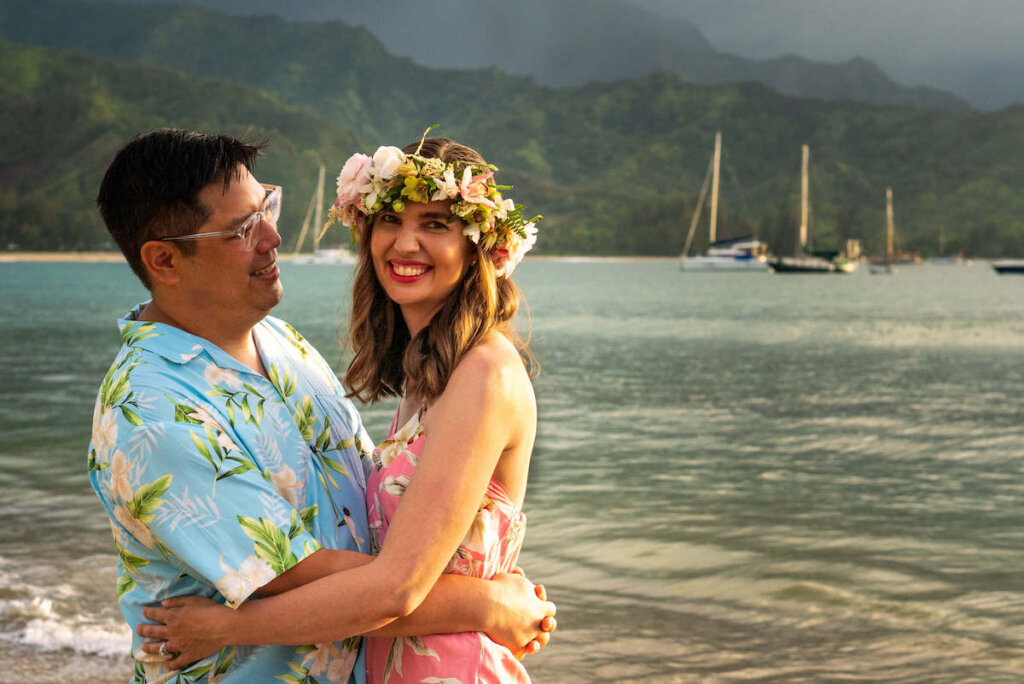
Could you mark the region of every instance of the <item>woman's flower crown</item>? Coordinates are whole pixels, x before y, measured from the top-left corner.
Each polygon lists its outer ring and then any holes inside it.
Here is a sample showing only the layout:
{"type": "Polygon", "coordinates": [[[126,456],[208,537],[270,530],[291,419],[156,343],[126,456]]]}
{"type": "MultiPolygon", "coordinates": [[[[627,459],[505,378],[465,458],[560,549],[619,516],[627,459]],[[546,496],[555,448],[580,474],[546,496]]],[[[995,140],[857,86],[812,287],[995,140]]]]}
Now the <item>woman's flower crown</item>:
{"type": "Polygon", "coordinates": [[[452,200],[449,223],[458,220],[464,222],[463,234],[490,255],[498,276],[508,276],[536,242],[538,215],[526,222],[521,213],[522,207],[499,193],[512,187],[495,185],[493,177],[498,168],[488,164],[459,161],[448,163],[436,158],[425,158],[418,154],[422,141],[414,154],[405,154],[398,147],[380,146],[372,157],[356,153],[346,161],[337,179],[337,198],[329,212],[329,218],[324,230],[337,221],[347,226],[357,241],[379,211],[403,212],[407,202],[427,203],[440,200],[452,200]]]}

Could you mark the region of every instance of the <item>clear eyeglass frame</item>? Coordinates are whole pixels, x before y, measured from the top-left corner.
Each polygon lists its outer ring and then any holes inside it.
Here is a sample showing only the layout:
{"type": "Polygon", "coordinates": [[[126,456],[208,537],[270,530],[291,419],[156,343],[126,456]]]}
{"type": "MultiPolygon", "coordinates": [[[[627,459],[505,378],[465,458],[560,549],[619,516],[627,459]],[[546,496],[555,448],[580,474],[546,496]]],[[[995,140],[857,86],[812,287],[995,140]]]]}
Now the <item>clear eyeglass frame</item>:
{"type": "Polygon", "coordinates": [[[260,235],[262,226],[264,222],[276,224],[280,218],[283,190],[281,186],[260,184],[267,192],[261,208],[250,215],[236,228],[229,230],[204,232],[161,238],[160,241],[188,241],[208,239],[220,237],[239,237],[244,251],[249,252],[254,250],[260,235]]]}

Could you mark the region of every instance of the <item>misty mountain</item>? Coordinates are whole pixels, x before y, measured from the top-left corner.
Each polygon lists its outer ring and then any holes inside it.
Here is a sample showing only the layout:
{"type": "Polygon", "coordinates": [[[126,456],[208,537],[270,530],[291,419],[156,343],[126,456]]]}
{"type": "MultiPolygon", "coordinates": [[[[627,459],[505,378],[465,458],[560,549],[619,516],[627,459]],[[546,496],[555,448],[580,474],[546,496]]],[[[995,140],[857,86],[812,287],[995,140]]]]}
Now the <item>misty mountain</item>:
{"type": "Polygon", "coordinates": [[[1018,0],[901,0],[760,0],[628,0],[671,21],[692,21],[717,49],[760,61],[793,52],[812,60],[838,62],[861,56],[880,66],[884,72],[901,83],[926,85],[950,91],[982,109],[996,109],[1024,100],[1024,49],[1019,30],[1024,24],[1024,5],[1018,0]]]}
{"type": "MultiPolygon", "coordinates": [[[[902,86],[865,59],[856,59],[836,64],[816,62],[794,55],[757,61],[716,51],[695,26],[684,19],[665,16],[623,0],[436,0],[414,3],[403,0],[309,0],[285,3],[274,0],[191,0],[195,3],[230,14],[243,15],[273,14],[289,20],[314,21],[337,20],[366,27],[395,55],[408,57],[426,66],[460,69],[494,67],[513,74],[531,77],[540,84],[556,87],[581,85],[594,81],[605,82],[663,71],[673,72],[694,83],[706,84],[757,81],[786,94],[827,99],[851,99],[885,104],[914,103],[927,108],[957,110],[969,108],[963,99],[933,88],[902,86]]],[[[161,0],[132,0],[143,3],[161,0]]]]}
{"type": "MultiPolygon", "coordinates": [[[[21,41],[68,47],[120,61],[104,61],[59,50],[37,51],[62,55],[70,71],[39,85],[39,66],[11,47],[0,63],[0,110],[18,114],[0,140],[0,204],[8,209],[2,218],[26,246],[36,239],[64,245],[71,222],[92,212],[90,178],[98,179],[104,157],[133,133],[174,121],[191,128],[236,132],[253,123],[296,161],[286,169],[274,168],[273,180],[288,187],[287,213],[308,199],[318,159],[334,171],[354,149],[370,153],[377,144],[402,144],[417,139],[428,124],[441,123],[440,132],[473,146],[502,169],[502,180],[515,186],[514,196],[545,217],[541,253],[670,255],[679,252],[718,129],[725,138],[719,236],[756,233],[782,253],[791,248],[796,224],[800,144],[811,144],[813,231],[816,246],[828,248],[847,238],[860,238],[870,250],[881,241],[885,186],[893,186],[897,200],[897,232],[901,246],[932,253],[962,249],[973,255],[1024,254],[1024,168],[1006,151],[1024,144],[1024,107],[986,114],[789,97],[754,82],[706,87],[664,72],[634,79],[554,89],[491,69],[460,71],[427,68],[390,54],[367,30],[335,22],[301,24],[269,16],[238,18],[195,7],[85,4],[71,0],[0,0],[0,30],[21,41]],[[118,75],[117,97],[110,96],[101,76],[106,70],[118,75]],[[287,112],[295,124],[271,124],[287,112]]],[[[289,216],[282,230],[295,231],[298,218],[289,216]]]]}

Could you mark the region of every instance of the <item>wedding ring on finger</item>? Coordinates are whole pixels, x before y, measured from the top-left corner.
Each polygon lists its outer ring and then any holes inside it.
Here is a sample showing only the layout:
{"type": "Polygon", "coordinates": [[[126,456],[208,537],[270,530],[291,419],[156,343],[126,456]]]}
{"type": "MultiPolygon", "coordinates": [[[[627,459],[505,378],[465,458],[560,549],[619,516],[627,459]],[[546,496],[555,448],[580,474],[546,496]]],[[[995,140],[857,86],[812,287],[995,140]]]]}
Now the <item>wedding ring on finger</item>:
{"type": "Polygon", "coordinates": [[[166,657],[171,654],[167,651],[167,642],[162,640],[159,650],[159,655],[166,657]]]}

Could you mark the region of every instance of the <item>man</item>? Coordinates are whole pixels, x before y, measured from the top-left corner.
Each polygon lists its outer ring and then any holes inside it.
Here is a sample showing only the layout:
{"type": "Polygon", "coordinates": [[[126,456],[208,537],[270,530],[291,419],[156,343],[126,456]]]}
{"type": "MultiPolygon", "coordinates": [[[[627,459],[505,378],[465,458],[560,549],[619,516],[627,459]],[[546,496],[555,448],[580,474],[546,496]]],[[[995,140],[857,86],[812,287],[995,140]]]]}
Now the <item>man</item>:
{"type": "MultiPolygon", "coordinates": [[[[221,598],[234,607],[253,597],[272,595],[369,560],[364,495],[370,441],[355,410],[327,363],[290,325],[267,315],[283,296],[276,257],[282,188],[260,184],[251,173],[261,148],[227,137],[163,130],[136,138],[118,152],[101,184],[97,202],[110,233],[153,298],[118,321],[124,343],[99,390],[88,462],[91,482],[110,518],[119,558],[118,596],[122,613],[134,630],[143,621],[141,609],[169,597],[196,594],[221,598]]],[[[403,635],[482,629],[513,648],[528,641],[534,624],[555,609],[533,595],[532,584],[511,575],[489,582],[445,575],[417,612],[382,629],[382,634],[403,635]]],[[[332,644],[227,648],[180,671],[181,682],[274,682],[310,676],[322,681],[363,681],[359,636],[332,644]]],[[[144,644],[135,636],[135,682],[161,681],[180,675],[162,671],[174,644],[144,644]]],[[[527,648],[533,651],[548,640],[545,633],[527,648]]]]}

